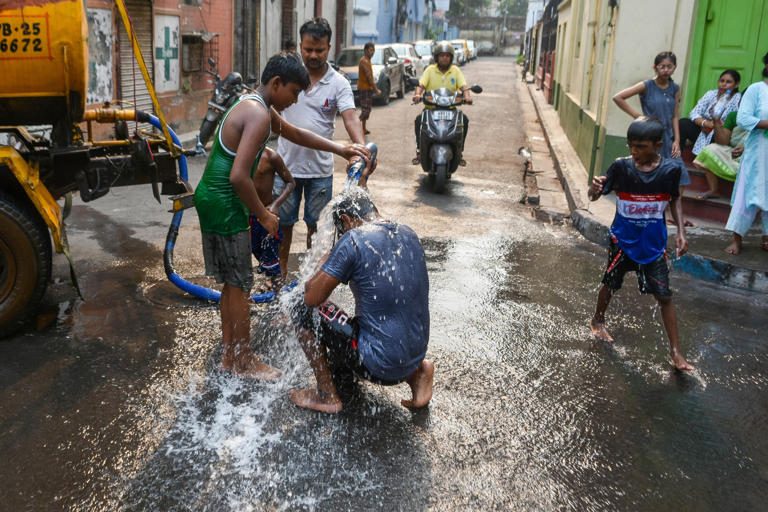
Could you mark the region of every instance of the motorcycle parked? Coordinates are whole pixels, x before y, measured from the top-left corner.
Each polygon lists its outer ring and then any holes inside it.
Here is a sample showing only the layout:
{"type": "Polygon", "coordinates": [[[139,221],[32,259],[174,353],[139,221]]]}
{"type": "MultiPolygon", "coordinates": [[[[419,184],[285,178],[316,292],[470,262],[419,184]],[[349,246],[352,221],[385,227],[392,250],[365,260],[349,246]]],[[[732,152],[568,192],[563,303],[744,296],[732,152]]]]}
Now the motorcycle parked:
{"type": "Polygon", "coordinates": [[[240,73],[236,72],[230,72],[223,80],[216,71],[216,63],[212,58],[207,61],[212,69],[206,72],[215,78],[215,86],[211,98],[208,103],[208,109],[200,127],[199,133],[197,137],[196,149],[199,154],[205,154],[204,148],[215,131],[223,115],[235,102],[239,97],[245,94],[254,92],[254,90],[245,83],[240,73]]]}
{"type": "MultiPolygon", "coordinates": [[[[464,103],[462,91],[451,92],[447,89],[442,88],[425,92],[422,100],[424,104],[433,108],[425,108],[421,114],[420,145],[420,163],[423,170],[428,173],[429,180],[435,192],[442,192],[447,182],[458,167],[462,160],[464,141],[464,117],[458,107],[464,103]]],[[[478,85],[474,85],[469,89],[474,93],[481,93],[483,88],[478,85]]]]}

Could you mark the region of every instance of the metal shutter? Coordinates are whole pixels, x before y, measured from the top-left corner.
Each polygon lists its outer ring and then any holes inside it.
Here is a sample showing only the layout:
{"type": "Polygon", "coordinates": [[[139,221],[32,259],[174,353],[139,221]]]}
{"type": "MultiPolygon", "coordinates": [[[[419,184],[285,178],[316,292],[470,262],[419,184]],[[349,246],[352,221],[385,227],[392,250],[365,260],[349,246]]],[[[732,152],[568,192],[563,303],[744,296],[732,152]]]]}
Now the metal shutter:
{"type": "MultiPolygon", "coordinates": [[[[134,60],[133,47],[121,20],[118,24],[120,66],[119,70],[120,82],[120,97],[125,105],[134,104],[136,109],[154,113],[152,102],[138,63],[134,60]]],[[[125,0],[125,5],[147,66],[150,76],[154,82],[153,45],[153,28],[152,5],[150,0],[125,0]]],[[[151,126],[145,123],[140,123],[139,128],[149,130],[151,126]]]]}

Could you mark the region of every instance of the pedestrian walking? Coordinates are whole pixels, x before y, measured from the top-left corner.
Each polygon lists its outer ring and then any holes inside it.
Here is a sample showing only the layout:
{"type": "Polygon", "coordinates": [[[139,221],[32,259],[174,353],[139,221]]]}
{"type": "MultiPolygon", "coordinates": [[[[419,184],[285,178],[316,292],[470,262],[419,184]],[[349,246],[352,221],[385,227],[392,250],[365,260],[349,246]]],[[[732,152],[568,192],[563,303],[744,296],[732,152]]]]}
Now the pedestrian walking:
{"type": "Polygon", "coordinates": [[[374,95],[381,95],[381,91],[377,87],[373,74],[371,59],[375,52],[375,45],[371,42],[367,42],[364,46],[364,53],[359,62],[358,67],[358,86],[359,100],[361,109],[360,118],[364,135],[370,134],[370,130],[367,130],[366,123],[370,116],[374,95]]]}

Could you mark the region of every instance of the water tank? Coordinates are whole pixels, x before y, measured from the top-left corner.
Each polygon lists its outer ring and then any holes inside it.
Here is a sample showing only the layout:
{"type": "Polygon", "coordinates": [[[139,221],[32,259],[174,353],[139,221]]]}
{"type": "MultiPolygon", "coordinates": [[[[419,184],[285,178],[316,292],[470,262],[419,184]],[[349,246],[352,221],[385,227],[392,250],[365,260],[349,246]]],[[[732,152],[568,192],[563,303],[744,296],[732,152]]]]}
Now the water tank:
{"type": "Polygon", "coordinates": [[[88,52],[87,47],[87,22],[84,0],[0,0],[0,125],[53,124],[68,117],[74,123],[82,118],[86,100],[88,52]]]}

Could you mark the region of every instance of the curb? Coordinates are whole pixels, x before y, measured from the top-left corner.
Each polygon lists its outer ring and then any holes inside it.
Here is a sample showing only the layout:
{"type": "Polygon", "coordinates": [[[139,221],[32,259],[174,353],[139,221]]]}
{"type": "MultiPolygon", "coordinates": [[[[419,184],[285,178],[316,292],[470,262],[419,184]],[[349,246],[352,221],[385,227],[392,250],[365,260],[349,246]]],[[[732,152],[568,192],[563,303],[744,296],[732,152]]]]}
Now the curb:
{"type": "MultiPolygon", "coordinates": [[[[553,163],[567,200],[571,212],[570,217],[573,225],[585,239],[604,247],[608,246],[609,226],[588,210],[585,187],[580,186],[579,177],[586,177],[586,172],[570,144],[559,144],[555,139],[563,139],[565,136],[554,135],[557,130],[563,131],[558,120],[546,119],[553,116],[548,111],[546,116],[542,109],[550,106],[541,104],[544,98],[537,98],[530,86],[525,84],[539,120],[553,163]]],[[[674,269],[685,272],[695,278],[734,288],[761,293],[768,293],[768,272],[738,266],[718,259],[691,253],[687,254],[671,262],[674,269]]]]}

